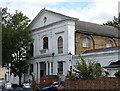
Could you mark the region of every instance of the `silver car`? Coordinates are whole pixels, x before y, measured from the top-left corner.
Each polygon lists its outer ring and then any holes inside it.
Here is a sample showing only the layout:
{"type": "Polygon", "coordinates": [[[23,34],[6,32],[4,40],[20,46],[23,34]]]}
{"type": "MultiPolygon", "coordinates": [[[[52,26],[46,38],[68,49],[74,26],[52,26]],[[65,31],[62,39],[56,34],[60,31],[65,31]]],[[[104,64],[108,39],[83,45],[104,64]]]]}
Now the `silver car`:
{"type": "Polygon", "coordinates": [[[8,82],[9,83],[5,83],[5,89],[12,89],[12,83],[8,82]]]}
{"type": "Polygon", "coordinates": [[[23,88],[31,88],[31,82],[25,82],[21,85],[23,85],[23,88]]]}

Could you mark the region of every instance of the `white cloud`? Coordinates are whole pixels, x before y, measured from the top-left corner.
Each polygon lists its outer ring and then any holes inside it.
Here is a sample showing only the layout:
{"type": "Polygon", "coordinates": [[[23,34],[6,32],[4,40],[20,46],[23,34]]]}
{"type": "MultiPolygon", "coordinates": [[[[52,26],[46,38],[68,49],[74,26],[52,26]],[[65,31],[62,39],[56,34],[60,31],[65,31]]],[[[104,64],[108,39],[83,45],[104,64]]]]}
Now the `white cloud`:
{"type": "Polygon", "coordinates": [[[65,9],[64,11],[64,9],[60,10],[56,10],[62,12],[64,14],[70,15],[74,17],[76,17],[83,21],[87,21],[92,22],[99,23],[101,24],[107,22],[108,20],[112,20],[113,18],[113,16],[117,16],[118,12],[118,2],[119,0],[114,1],[116,0],[93,0],[93,2],[92,6],[88,7],[81,8],[81,7],[74,9],[74,8],[70,10],[65,9]]]}
{"type": "Polygon", "coordinates": [[[84,2],[87,2],[89,4],[84,7],[81,7],[81,3],[79,7],[78,6],[77,7],[75,6],[74,7],[73,6],[71,8],[67,8],[66,5],[63,6],[56,6],[59,5],[60,2],[67,2],[67,4],[69,4],[69,2],[72,3],[73,2],[74,3],[74,2],[78,2],[79,3],[79,2],[83,2],[83,0],[75,0],[73,1],[73,0],[69,0],[69,1],[68,0],[20,0],[18,1],[18,0],[6,0],[6,1],[4,1],[2,0],[0,1],[0,6],[4,6],[4,7],[6,6],[11,9],[13,12],[14,10],[19,10],[19,11],[22,11],[24,14],[27,15],[30,19],[33,19],[37,15],[37,13],[39,13],[39,12],[42,8],[46,8],[63,14],[65,14],[69,16],[71,16],[76,18],[79,18],[80,20],[82,20],[82,21],[89,21],[90,22],[100,23],[101,24],[107,22],[108,20],[112,20],[113,19],[113,16],[117,16],[117,13],[118,13],[118,2],[119,0],[84,0],[84,2]],[[90,2],[90,4],[88,2],[90,2]],[[91,2],[93,3],[91,4],[91,2]]]}

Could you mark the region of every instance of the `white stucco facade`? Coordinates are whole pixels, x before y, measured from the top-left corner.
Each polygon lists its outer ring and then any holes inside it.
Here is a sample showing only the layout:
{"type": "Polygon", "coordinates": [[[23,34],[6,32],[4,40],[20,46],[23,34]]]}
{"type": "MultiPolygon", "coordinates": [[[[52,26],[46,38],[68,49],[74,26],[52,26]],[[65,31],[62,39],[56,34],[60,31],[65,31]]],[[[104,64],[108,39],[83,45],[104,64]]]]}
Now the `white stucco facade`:
{"type": "MultiPolygon", "coordinates": [[[[26,80],[26,81],[32,79],[31,72],[33,72],[35,76],[35,80],[36,80],[38,84],[40,82],[40,78],[45,75],[59,75],[61,78],[61,80],[65,80],[64,79],[70,69],[70,67],[74,68],[74,64],[78,61],[78,55],[75,55],[75,32],[78,31],[82,31],[83,27],[85,27],[86,31],[88,31],[86,28],[88,25],[86,25],[90,23],[82,22],[81,22],[77,24],[82,24],[77,28],[81,28],[79,30],[75,30],[76,25],[75,21],[79,20],[76,18],[71,17],[67,16],[54,12],[44,9],[42,9],[34,19],[29,26],[33,41],[33,55],[31,59],[27,61],[27,62],[29,66],[27,74],[23,75],[22,82],[26,80]],[[59,37],[61,37],[63,41],[62,46],[63,50],[62,53],[59,53],[58,50],[58,41],[59,37]],[[47,44],[48,42],[48,47],[46,48],[42,47],[44,46],[43,40],[46,36],[48,39],[47,44]],[[60,73],[61,69],[63,71],[60,73]]],[[[93,60],[101,64],[102,67],[108,66],[111,62],[114,62],[120,60],[119,56],[120,52],[120,50],[111,50],[107,51],[103,51],[97,52],[84,53],[80,55],[83,56],[87,59],[93,60]]],[[[9,71],[7,75],[7,81],[18,84],[18,77],[14,77],[13,73],[10,78],[10,73],[9,71]]],[[[114,76],[114,73],[119,69],[110,69],[110,68],[106,70],[108,70],[110,75],[108,76],[114,76]]],[[[97,25],[95,23],[93,27],[97,25]]],[[[96,29],[95,32],[98,29],[94,28],[92,29],[96,29]]],[[[85,32],[83,31],[83,33],[87,33],[85,32]]],[[[91,26],[91,24],[89,25],[90,26],[91,26]]]]}
{"type": "MultiPolygon", "coordinates": [[[[39,83],[40,79],[41,76],[46,75],[60,75],[61,79],[63,80],[67,74],[67,73],[70,68],[70,60],[72,60],[72,58],[70,54],[69,53],[71,53],[73,55],[75,55],[75,22],[72,20],[66,18],[66,17],[59,15],[47,12],[41,12],[38,17],[36,17],[35,21],[32,22],[31,27],[30,25],[33,41],[34,49],[34,53],[32,58],[28,62],[28,64],[33,64],[33,73],[34,71],[36,81],[39,83]],[[63,53],[58,53],[58,38],[61,37],[62,37],[63,41],[63,53]],[[48,49],[43,49],[43,38],[46,37],[48,38],[48,49]],[[63,70],[62,74],[59,74],[58,71],[58,64],[59,62],[63,62],[61,63],[63,70]],[[44,19],[46,16],[46,21],[44,21],[44,19]]],[[[28,80],[30,77],[30,75],[28,74],[25,79],[28,80]]]]}
{"type": "MultiPolygon", "coordinates": [[[[38,83],[40,82],[40,78],[44,75],[60,75],[61,79],[63,80],[67,74],[67,73],[70,69],[70,66],[73,66],[76,62],[78,60],[74,59],[75,53],[75,22],[73,18],[56,13],[51,11],[45,10],[43,9],[35,18],[30,25],[31,33],[32,35],[34,48],[33,53],[34,53],[32,58],[29,61],[28,59],[28,64],[31,65],[32,63],[32,71],[35,75],[35,78],[38,83]],[[61,37],[62,37],[63,41],[63,51],[62,53],[58,53],[58,38],[61,37]],[[46,36],[48,39],[48,48],[44,49],[43,46],[43,40],[46,36]],[[62,74],[59,73],[59,67],[57,66],[62,66],[62,74]]],[[[111,50],[113,51],[110,51],[94,53],[83,54],[82,56],[86,57],[85,58],[94,60],[101,64],[103,67],[108,65],[113,61],[117,61],[118,59],[118,53],[120,53],[120,51],[116,50],[111,50]]],[[[30,70],[31,69],[29,66],[28,73],[25,77],[25,80],[27,80],[31,79],[30,70]]]]}

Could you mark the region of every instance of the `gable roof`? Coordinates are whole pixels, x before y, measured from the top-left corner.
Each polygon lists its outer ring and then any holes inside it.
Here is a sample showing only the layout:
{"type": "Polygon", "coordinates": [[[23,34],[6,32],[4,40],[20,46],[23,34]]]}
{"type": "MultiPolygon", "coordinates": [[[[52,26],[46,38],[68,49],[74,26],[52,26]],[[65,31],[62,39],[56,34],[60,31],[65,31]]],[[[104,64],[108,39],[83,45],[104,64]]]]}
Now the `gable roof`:
{"type": "Polygon", "coordinates": [[[86,34],[90,34],[104,36],[116,38],[120,38],[120,34],[119,36],[120,30],[118,30],[118,29],[111,26],[97,24],[88,22],[80,21],[76,21],[75,24],[76,24],[75,28],[76,32],[85,33],[86,34]]]}
{"type": "Polygon", "coordinates": [[[66,15],[64,15],[60,13],[55,12],[50,10],[48,10],[44,8],[45,9],[42,9],[32,21],[29,25],[29,26],[33,24],[37,19],[43,12],[47,12],[51,13],[64,17],[66,19],[78,20],[78,18],[71,17],[66,15]]]}

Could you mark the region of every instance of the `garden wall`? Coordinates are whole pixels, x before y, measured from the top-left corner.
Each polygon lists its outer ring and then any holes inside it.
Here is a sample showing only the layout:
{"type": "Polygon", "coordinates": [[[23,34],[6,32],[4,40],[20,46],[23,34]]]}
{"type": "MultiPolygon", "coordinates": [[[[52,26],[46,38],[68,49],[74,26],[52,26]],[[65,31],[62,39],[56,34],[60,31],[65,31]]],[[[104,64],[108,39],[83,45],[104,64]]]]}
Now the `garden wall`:
{"type": "Polygon", "coordinates": [[[77,80],[67,80],[66,78],[65,83],[65,91],[77,91],[75,90],[80,91],[120,91],[120,78],[118,77],[119,78],[111,77],[103,77],[99,78],[95,80],[79,80],[81,79],[77,80]]]}

